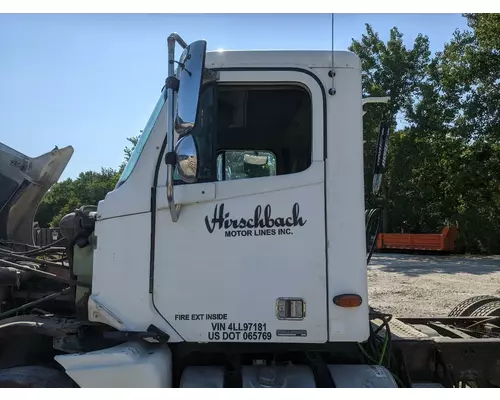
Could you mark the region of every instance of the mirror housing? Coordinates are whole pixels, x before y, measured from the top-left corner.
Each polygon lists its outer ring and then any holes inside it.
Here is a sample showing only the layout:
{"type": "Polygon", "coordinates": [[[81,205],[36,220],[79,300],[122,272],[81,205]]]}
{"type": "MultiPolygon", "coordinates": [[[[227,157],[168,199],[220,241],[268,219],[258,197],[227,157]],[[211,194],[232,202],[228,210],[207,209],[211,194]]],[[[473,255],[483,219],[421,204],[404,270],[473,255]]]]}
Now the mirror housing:
{"type": "Polygon", "coordinates": [[[167,98],[167,151],[165,157],[167,168],[167,177],[166,182],[167,200],[171,216],[173,222],[178,222],[181,206],[175,204],[174,195],[174,171],[177,166],[179,173],[184,173],[184,179],[191,181],[196,181],[198,167],[196,146],[192,137],[182,142],[180,141],[174,150],[175,134],[176,132],[181,138],[194,128],[198,109],[199,94],[201,87],[205,60],[206,42],[201,40],[188,45],[178,34],[173,33],[167,38],[168,52],[168,76],[165,83],[167,98]],[[184,50],[180,60],[177,75],[174,68],[175,58],[175,46],[177,42],[184,50]],[[193,164],[193,158],[186,157],[183,164],[178,164],[176,149],[183,156],[191,154],[196,156],[195,171],[191,171],[188,166],[193,164]]]}
{"type": "Polygon", "coordinates": [[[199,169],[198,165],[198,151],[196,143],[192,135],[187,135],[180,138],[176,146],[176,166],[179,177],[183,182],[190,183],[195,183],[198,178],[198,173],[199,169]]]}
{"type": "Polygon", "coordinates": [[[194,128],[198,111],[200,89],[202,84],[206,50],[206,41],[199,40],[192,43],[185,48],[179,60],[176,75],[179,85],[176,108],[175,127],[175,131],[180,137],[187,134],[194,128]]]}

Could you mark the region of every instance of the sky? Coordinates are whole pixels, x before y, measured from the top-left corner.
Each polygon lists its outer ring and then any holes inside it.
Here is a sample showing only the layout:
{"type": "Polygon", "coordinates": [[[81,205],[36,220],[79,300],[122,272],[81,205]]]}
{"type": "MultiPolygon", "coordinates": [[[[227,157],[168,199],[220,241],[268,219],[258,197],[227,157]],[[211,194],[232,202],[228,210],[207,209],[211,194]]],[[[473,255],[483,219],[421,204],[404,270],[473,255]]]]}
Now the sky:
{"type": "MultiPolygon", "coordinates": [[[[331,14],[212,14],[208,15],[178,14],[0,14],[0,141],[29,156],[35,157],[53,149],[55,145],[61,147],[73,145],[75,152],[61,179],[77,177],[80,172],[108,167],[117,168],[123,160],[126,138],[138,135],[146,123],[158,99],[167,71],[167,56],[166,39],[171,32],[177,32],[188,42],[199,39],[207,40],[208,50],[281,49],[331,49],[331,14]]],[[[370,23],[383,40],[387,40],[391,28],[396,25],[403,34],[408,47],[419,33],[429,36],[432,52],[440,50],[451,37],[454,30],[467,28],[465,19],[459,14],[335,14],[335,50],[346,50],[352,39],[359,39],[365,30],[365,23],[370,23]]]]}

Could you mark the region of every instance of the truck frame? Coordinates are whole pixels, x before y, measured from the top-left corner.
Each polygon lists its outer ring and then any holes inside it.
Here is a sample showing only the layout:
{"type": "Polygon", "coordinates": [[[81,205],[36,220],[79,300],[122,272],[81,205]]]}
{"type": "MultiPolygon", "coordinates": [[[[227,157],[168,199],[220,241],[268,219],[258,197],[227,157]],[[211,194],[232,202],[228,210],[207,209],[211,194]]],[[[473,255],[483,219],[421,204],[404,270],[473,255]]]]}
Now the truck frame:
{"type": "MultiPolygon", "coordinates": [[[[0,387],[482,387],[500,386],[500,299],[483,295],[459,304],[447,318],[397,318],[369,306],[366,266],[373,248],[366,244],[370,236],[364,218],[363,137],[363,104],[389,99],[362,99],[360,61],[353,53],[337,51],[243,51],[207,52],[204,39],[187,44],[177,33],[168,36],[168,74],[160,98],[117,185],[97,206],[84,206],[62,219],[59,227],[65,239],[43,249],[33,246],[28,233],[40,198],[59,177],[72,152],[72,147],[33,159],[6,147],[0,148],[1,185],[12,189],[0,205],[2,216],[0,258],[0,387]],[[175,57],[176,44],[184,49],[178,61],[175,57]],[[13,223],[24,211],[26,219],[13,223]],[[40,185],[41,176],[51,177],[40,185]]],[[[379,186],[388,146],[380,139],[376,175],[379,186]]]]}

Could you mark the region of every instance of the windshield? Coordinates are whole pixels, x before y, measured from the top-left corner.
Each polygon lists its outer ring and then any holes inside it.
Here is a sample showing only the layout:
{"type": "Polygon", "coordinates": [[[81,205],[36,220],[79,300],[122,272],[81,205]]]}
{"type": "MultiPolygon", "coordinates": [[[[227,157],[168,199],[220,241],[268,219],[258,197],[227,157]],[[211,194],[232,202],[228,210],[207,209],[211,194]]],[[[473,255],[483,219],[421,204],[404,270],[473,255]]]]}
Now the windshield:
{"type": "Polygon", "coordinates": [[[163,91],[138,141],[138,142],[133,151],[128,162],[125,167],[116,186],[116,189],[123,184],[129,177],[133,171],[138,160],[147,142],[152,131],[152,129],[165,102],[165,96],[163,91]]]}

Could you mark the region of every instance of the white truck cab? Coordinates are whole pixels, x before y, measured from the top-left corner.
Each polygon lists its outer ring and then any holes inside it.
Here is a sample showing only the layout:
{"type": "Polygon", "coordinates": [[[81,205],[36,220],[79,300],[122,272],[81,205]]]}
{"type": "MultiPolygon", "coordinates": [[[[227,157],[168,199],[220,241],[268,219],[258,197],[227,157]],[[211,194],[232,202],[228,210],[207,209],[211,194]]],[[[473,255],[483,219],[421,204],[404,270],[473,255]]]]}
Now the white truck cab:
{"type": "MultiPolygon", "coordinates": [[[[88,302],[88,318],[126,332],[143,332],[152,327],[166,335],[170,347],[180,343],[239,345],[322,345],[331,342],[361,342],[369,337],[365,239],[361,67],[356,55],[343,51],[218,51],[205,53],[206,43],[200,40],[187,46],[176,34],[169,36],[169,74],[157,104],[117,185],[98,205],[94,235],[92,287],[88,302]],[[184,49],[174,74],[174,49],[176,40],[184,49]]],[[[97,353],[77,355],[63,355],[56,358],[78,383],[89,379],[89,362],[94,366],[97,353]]],[[[168,370],[168,355],[160,364],[155,370],[168,370]]],[[[159,377],[157,385],[170,385],[159,377]]],[[[105,361],[113,350],[103,352],[105,361]]],[[[93,385],[100,377],[92,376],[93,385]]]]}
{"type": "Polygon", "coordinates": [[[90,317],[96,321],[111,322],[117,327],[144,331],[151,323],[171,336],[171,341],[204,342],[270,342],[323,343],[329,341],[362,341],[368,337],[368,312],[364,228],[362,105],[360,61],[350,52],[333,52],[335,66],[332,70],[332,53],[327,51],[225,51],[206,53],[205,68],[213,79],[206,79],[201,88],[196,124],[189,134],[197,171],[196,180],[191,183],[174,180],[174,204],[181,207],[177,222],[172,221],[167,196],[166,134],[168,122],[168,103],[162,94],[117,187],[99,203],[96,227],[97,245],[95,250],[90,317]],[[265,172],[254,175],[244,168],[243,156],[263,156],[267,164],[252,166],[265,172]],[[343,295],[359,296],[359,303],[351,308],[335,304],[335,298],[343,295]],[[118,275],[121,285],[112,285],[118,275]]]}

